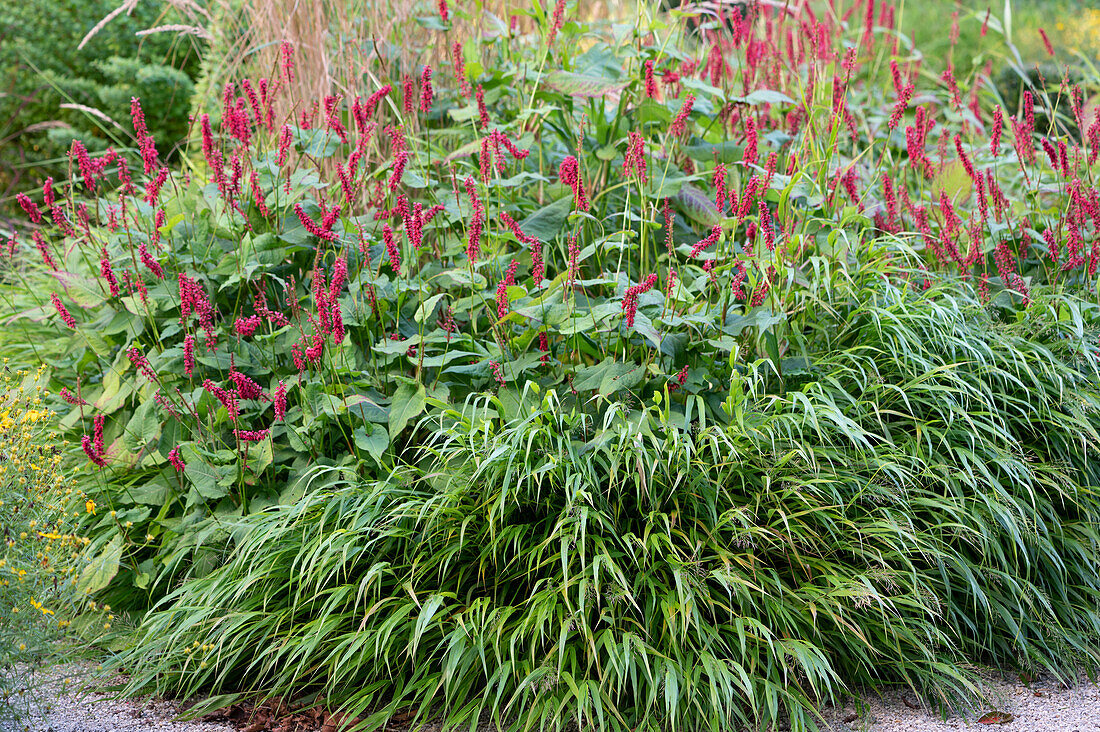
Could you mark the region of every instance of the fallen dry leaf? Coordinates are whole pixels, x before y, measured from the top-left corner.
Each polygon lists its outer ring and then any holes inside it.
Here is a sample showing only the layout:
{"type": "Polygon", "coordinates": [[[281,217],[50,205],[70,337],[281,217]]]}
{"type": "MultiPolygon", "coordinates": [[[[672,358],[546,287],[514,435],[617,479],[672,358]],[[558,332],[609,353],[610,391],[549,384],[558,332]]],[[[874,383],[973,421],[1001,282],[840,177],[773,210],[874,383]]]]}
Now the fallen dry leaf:
{"type": "Polygon", "coordinates": [[[985,714],[976,721],[981,724],[1006,724],[1014,720],[1014,715],[1004,712],[996,711],[992,711],[985,714]]]}

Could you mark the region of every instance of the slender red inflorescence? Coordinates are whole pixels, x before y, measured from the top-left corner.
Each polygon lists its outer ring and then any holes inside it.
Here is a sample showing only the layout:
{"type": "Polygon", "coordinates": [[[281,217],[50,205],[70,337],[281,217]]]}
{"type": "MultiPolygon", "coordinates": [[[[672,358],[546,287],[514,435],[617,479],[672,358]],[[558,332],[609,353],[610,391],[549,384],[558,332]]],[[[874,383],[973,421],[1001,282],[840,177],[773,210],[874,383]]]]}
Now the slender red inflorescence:
{"type": "Polygon", "coordinates": [[[468,227],[467,242],[467,257],[471,263],[475,263],[479,257],[480,251],[480,242],[484,221],[484,209],[476,190],[476,183],[472,177],[467,176],[463,183],[465,189],[470,199],[473,210],[473,217],[468,227]]]}
{"type": "Polygon", "coordinates": [[[116,277],[115,277],[106,247],[103,247],[101,254],[100,265],[100,272],[104,279],[108,284],[111,295],[115,297],[119,297],[119,289],[116,277]]]}
{"type": "Polygon", "coordinates": [[[158,381],[157,377],[145,355],[136,346],[128,349],[127,354],[129,359],[139,373],[147,379],[152,382],[158,381]]]}
{"type": "Polygon", "coordinates": [[[625,292],[622,307],[626,327],[633,327],[637,312],[638,306],[638,297],[642,294],[651,290],[658,280],[658,275],[651,272],[642,283],[628,287],[625,292]]]}
{"type": "Polygon", "coordinates": [[[194,358],[195,335],[191,334],[186,334],[184,341],[184,358],[185,376],[192,377],[195,363],[194,358]]]}
{"type": "Polygon", "coordinates": [[[388,223],[384,223],[382,232],[384,244],[389,260],[390,266],[395,275],[400,275],[400,263],[401,265],[400,251],[396,243],[392,229],[388,223]]]}
{"type": "Polygon", "coordinates": [[[644,90],[646,98],[655,99],[658,95],[658,90],[654,74],[654,64],[653,60],[647,60],[644,65],[644,90]]]}
{"type": "Polygon", "coordinates": [[[1047,34],[1043,28],[1039,28],[1038,31],[1040,35],[1045,49],[1049,56],[1055,56],[1055,51],[1051,42],[1047,34]]]}
{"type": "Polygon", "coordinates": [[[62,399],[71,405],[78,406],[88,406],[88,402],[85,400],[73,394],[66,388],[62,387],[60,394],[62,399]]]}
{"type": "Polygon", "coordinates": [[[471,89],[465,66],[465,59],[461,42],[455,41],[452,47],[452,63],[455,76],[459,83],[461,95],[466,98],[470,97],[471,89]]]}
{"type": "Polygon", "coordinates": [[[287,387],[284,381],[280,380],[279,384],[274,393],[272,398],[272,402],[274,407],[274,415],[276,421],[285,421],[286,413],[286,401],[287,387]]]}
{"type": "Polygon", "coordinates": [[[231,417],[235,422],[239,415],[239,409],[236,394],[220,387],[211,380],[206,378],[203,383],[202,388],[220,401],[227,410],[231,417]]]}
{"type": "Polygon", "coordinates": [[[86,434],[82,435],[81,444],[83,450],[92,463],[100,467],[105,467],[107,464],[104,458],[105,453],[103,443],[103,435],[102,437],[104,417],[103,415],[96,415],[93,420],[93,424],[94,438],[86,434]]]}
{"type": "Polygon", "coordinates": [[[556,36],[563,24],[564,18],[565,0],[557,0],[552,16],[551,27],[548,36],[547,43],[547,47],[552,49],[556,36]]]}
{"type": "Polygon", "coordinates": [[[403,109],[406,114],[411,114],[414,110],[416,102],[415,98],[413,77],[405,73],[402,80],[402,103],[403,109]]]}
{"type": "Polygon", "coordinates": [[[294,54],[295,50],[293,45],[289,40],[284,40],[280,46],[281,68],[282,79],[288,83],[294,83],[294,54]]]}
{"type": "Polygon", "coordinates": [[[484,129],[489,127],[491,123],[487,108],[485,103],[483,87],[479,84],[476,89],[475,96],[478,109],[479,121],[479,126],[484,129]]]}
{"type": "Polygon", "coordinates": [[[647,180],[647,166],[645,158],[645,140],[639,132],[630,131],[628,138],[628,144],[622,169],[624,176],[636,175],[640,183],[645,184],[647,180]]]}
{"type": "Polygon", "coordinates": [[[420,111],[424,114],[428,114],[431,109],[433,97],[433,90],[431,81],[432,71],[431,67],[426,65],[423,70],[421,77],[420,100],[420,111]]]}
{"type": "MultiPolygon", "coordinates": [[[[306,214],[299,202],[294,205],[294,210],[299,220],[308,233],[320,239],[327,241],[336,241],[338,237],[331,229],[335,221],[331,221],[327,228],[323,225],[319,225],[306,214]]],[[[339,207],[336,207],[337,212],[339,207]]]]}
{"type": "Polygon", "coordinates": [[[51,301],[62,321],[71,329],[75,329],[77,325],[75,320],[61,301],[56,293],[51,293],[51,301]]]}
{"type": "Polygon", "coordinates": [[[898,98],[888,123],[888,128],[892,130],[896,129],[902,118],[907,108],[915,90],[915,85],[910,83],[905,86],[899,94],[898,98]]]}
{"type": "Polygon", "coordinates": [[[138,247],[140,259],[147,269],[158,279],[162,280],[166,277],[161,265],[149,252],[145,242],[141,242],[138,247]]]}
{"type": "Polygon", "coordinates": [[[17,202],[34,224],[40,224],[43,219],[42,214],[37,205],[25,194],[19,192],[16,197],[17,202]]]}
{"type": "Polygon", "coordinates": [[[494,360],[489,361],[490,368],[493,374],[494,378],[500,386],[504,386],[506,382],[502,367],[500,363],[494,360]]]}
{"type": "Polygon", "coordinates": [[[693,94],[688,94],[678,112],[669,127],[669,135],[674,138],[682,137],[686,130],[686,123],[694,105],[695,97],[693,94]]]}
{"type": "Polygon", "coordinates": [[[570,155],[563,160],[559,167],[559,178],[562,183],[569,186],[572,190],[574,195],[574,203],[577,209],[584,211],[589,210],[589,204],[583,183],[580,177],[579,164],[576,157],[570,155]]]}
{"type": "Polygon", "coordinates": [[[706,249],[716,244],[721,236],[722,232],[722,228],[720,224],[716,224],[711,230],[708,236],[696,243],[690,251],[689,256],[692,258],[696,258],[706,249]]]}

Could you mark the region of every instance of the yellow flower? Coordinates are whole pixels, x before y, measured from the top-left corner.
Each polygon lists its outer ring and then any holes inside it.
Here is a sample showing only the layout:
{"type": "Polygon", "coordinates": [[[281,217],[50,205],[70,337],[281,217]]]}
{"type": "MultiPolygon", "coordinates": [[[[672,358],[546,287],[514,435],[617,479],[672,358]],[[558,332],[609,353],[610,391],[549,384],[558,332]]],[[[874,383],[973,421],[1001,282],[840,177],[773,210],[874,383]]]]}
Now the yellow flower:
{"type": "Polygon", "coordinates": [[[85,504],[87,512],[96,515],[96,505],[93,500],[88,499],[85,504]]]}

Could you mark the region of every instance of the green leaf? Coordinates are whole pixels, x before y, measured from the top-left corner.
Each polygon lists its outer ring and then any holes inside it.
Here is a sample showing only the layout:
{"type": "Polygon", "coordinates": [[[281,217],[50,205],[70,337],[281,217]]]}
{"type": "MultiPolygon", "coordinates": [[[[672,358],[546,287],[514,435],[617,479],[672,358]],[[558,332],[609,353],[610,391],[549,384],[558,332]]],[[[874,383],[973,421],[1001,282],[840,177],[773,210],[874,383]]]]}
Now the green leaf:
{"type": "Polygon", "coordinates": [[[355,443],[358,448],[367,452],[376,459],[380,459],[389,445],[389,438],[386,432],[376,425],[366,424],[355,429],[353,435],[355,443]]]}
{"type": "Polygon", "coordinates": [[[186,467],[184,473],[191,483],[192,487],[201,499],[212,500],[222,498],[228,494],[228,490],[219,484],[219,474],[214,468],[205,462],[205,457],[200,455],[191,446],[185,446],[182,451],[186,467]]]}
{"type": "Polygon", "coordinates": [[[725,324],[721,330],[731,336],[738,336],[746,327],[757,327],[765,329],[786,321],[786,315],[782,313],[775,313],[764,307],[752,308],[746,315],[732,313],[727,316],[725,324]]]}
{"type": "Polygon", "coordinates": [[[728,140],[718,143],[697,142],[684,147],[684,152],[691,158],[698,161],[709,163],[715,161],[727,164],[738,162],[742,159],[744,146],[732,140],[728,140]]]}
{"type": "Polygon", "coordinates": [[[520,229],[526,234],[544,241],[552,240],[559,234],[572,208],[573,200],[570,195],[557,200],[543,207],[523,220],[520,224],[520,229]]]}
{"type": "Polygon", "coordinates": [[[415,323],[424,323],[433,313],[437,304],[445,295],[445,293],[439,293],[429,298],[419,306],[414,316],[415,323]]]}
{"type": "Polygon", "coordinates": [[[721,221],[721,216],[711,197],[698,188],[686,183],[672,199],[690,219],[711,228],[721,221]]]}
{"type": "Polygon", "coordinates": [[[404,384],[397,390],[390,405],[389,420],[389,435],[391,440],[403,431],[409,422],[423,411],[426,405],[426,391],[423,384],[404,384]]]}
{"type": "Polygon", "coordinates": [[[273,461],[273,445],[270,433],[265,439],[258,443],[249,446],[249,458],[248,467],[257,475],[263,472],[273,461]]]}
{"type": "Polygon", "coordinates": [[[141,404],[133,413],[125,429],[124,436],[124,444],[133,451],[141,450],[151,441],[157,438],[161,427],[161,423],[156,410],[156,401],[149,399],[141,404]]]}
{"type": "Polygon", "coordinates": [[[116,536],[103,550],[103,551],[86,566],[79,579],[77,585],[78,592],[82,594],[91,594],[106,588],[118,572],[123,551],[122,538],[116,536]]]}
{"type": "Polygon", "coordinates": [[[778,91],[766,89],[760,89],[752,92],[746,96],[742,97],[733,97],[730,101],[734,103],[741,103],[753,106],[763,104],[777,104],[782,103],[793,104],[797,103],[791,97],[778,91]]]}
{"type": "Polygon", "coordinates": [[[608,358],[600,363],[593,366],[584,367],[578,370],[574,378],[574,387],[578,390],[598,390],[602,396],[607,396],[619,390],[632,388],[638,384],[644,376],[644,369],[640,364],[616,362],[614,359],[608,358]]]}

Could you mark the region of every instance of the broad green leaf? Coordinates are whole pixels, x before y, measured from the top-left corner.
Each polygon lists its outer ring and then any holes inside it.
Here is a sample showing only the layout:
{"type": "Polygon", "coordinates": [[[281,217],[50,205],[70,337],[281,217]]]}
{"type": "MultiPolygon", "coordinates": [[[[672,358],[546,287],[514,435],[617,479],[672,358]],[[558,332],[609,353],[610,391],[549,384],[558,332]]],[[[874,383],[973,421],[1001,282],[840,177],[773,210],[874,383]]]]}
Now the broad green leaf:
{"type": "Polygon", "coordinates": [[[403,431],[409,421],[418,416],[426,406],[426,391],[423,384],[414,385],[410,384],[403,384],[396,392],[391,402],[389,416],[389,435],[391,440],[403,431]]]}
{"type": "Polygon", "coordinates": [[[778,91],[766,89],[758,89],[743,97],[734,97],[730,101],[736,103],[741,103],[753,106],[763,104],[777,104],[781,103],[792,104],[796,104],[795,100],[783,93],[778,91]]]}
{"type": "Polygon", "coordinates": [[[713,227],[721,221],[721,216],[711,196],[691,184],[684,184],[673,198],[673,202],[692,220],[708,227],[713,227]]]}
{"type": "Polygon", "coordinates": [[[353,435],[355,443],[358,448],[367,452],[376,459],[380,459],[389,445],[390,440],[386,432],[379,425],[366,424],[355,429],[353,435]]]}
{"type": "Polygon", "coordinates": [[[418,307],[414,317],[415,322],[422,323],[426,321],[433,313],[437,304],[445,295],[445,293],[439,293],[429,298],[418,307]]]}
{"type": "Polygon", "coordinates": [[[92,594],[106,588],[118,572],[123,551],[122,538],[115,536],[107,545],[85,568],[80,577],[77,584],[77,591],[83,595],[92,594]]]}
{"type": "Polygon", "coordinates": [[[159,434],[161,423],[157,410],[157,403],[152,399],[147,399],[135,410],[128,423],[124,433],[125,443],[128,448],[135,451],[143,448],[159,434]]]}
{"type": "Polygon", "coordinates": [[[520,222],[520,229],[526,234],[544,241],[552,240],[559,234],[572,209],[573,201],[572,196],[559,199],[543,207],[520,222]]]}
{"type": "Polygon", "coordinates": [[[747,327],[759,327],[766,330],[772,326],[786,321],[786,315],[782,313],[774,313],[766,308],[758,307],[750,310],[748,314],[744,315],[736,313],[732,313],[727,316],[725,324],[721,330],[731,336],[737,336],[747,327]]]}
{"type": "Polygon", "coordinates": [[[728,140],[718,143],[696,142],[684,147],[684,152],[692,159],[707,163],[718,162],[728,164],[738,162],[742,159],[744,146],[732,140],[728,140]]]}
{"type": "Polygon", "coordinates": [[[206,500],[215,500],[228,495],[228,490],[219,484],[219,474],[214,468],[206,463],[203,458],[192,449],[189,455],[186,447],[183,454],[186,465],[184,474],[190,482],[192,487],[199,497],[206,500]]]}
{"type": "Polygon", "coordinates": [[[644,376],[644,369],[640,364],[616,362],[614,359],[608,358],[600,363],[593,366],[584,367],[578,370],[574,378],[574,388],[581,390],[598,390],[601,395],[606,396],[619,390],[632,388],[638,384],[644,376]]]}

